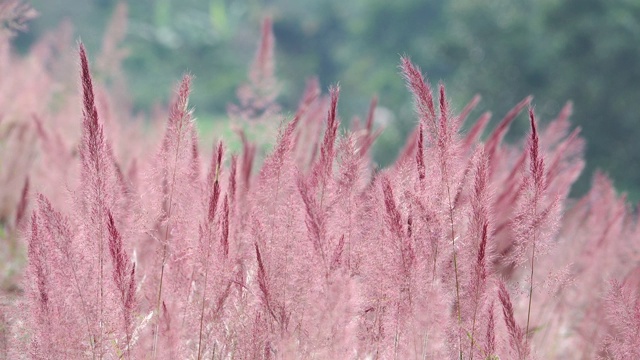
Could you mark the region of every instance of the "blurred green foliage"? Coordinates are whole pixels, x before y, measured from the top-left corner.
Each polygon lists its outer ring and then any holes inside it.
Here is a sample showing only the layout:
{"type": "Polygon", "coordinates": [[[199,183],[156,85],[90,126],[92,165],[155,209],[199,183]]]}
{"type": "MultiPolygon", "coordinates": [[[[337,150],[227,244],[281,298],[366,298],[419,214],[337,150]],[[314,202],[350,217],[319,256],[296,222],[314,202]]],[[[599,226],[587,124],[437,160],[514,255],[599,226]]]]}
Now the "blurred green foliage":
{"type": "MultiPolygon", "coordinates": [[[[577,192],[586,190],[593,168],[600,168],[612,175],[620,189],[628,191],[634,200],[640,199],[640,85],[640,2],[633,0],[489,0],[480,2],[472,0],[349,0],[270,0],[138,0],[129,2],[129,25],[125,45],[131,51],[124,64],[136,108],[147,109],[156,101],[168,97],[169,90],[185,70],[197,77],[192,101],[200,118],[220,118],[234,97],[235,87],[244,81],[258,39],[260,19],[266,15],[273,16],[277,47],[278,74],[283,86],[281,101],[285,108],[293,108],[308,76],[318,75],[324,87],[339,82],[343,90],[339,107],[344,122],[354,115],[365,116],[371,96],[379,95],[381,107],[388,108],[394,115],[375,150],[376,159],[384,165],[394,157],[400,142],[415,124],[410,97],[397,70],[400,55],[408,53],[432,81],[444,80],[455,108],[460,109],[476,93],[483,95],[483,101],[472,117],[485,110],[494,111],[494,122],[526,95],[533,94],[537,113],[549,121],[569,99],[574,102],[573,124],[580,125],[587,140],[587,173],[578,183],[577,192]]],[[[64,18],[69,18],[90,50],[98,50],[102,41],[102,33],[117,2],[112,0],[58,0],[54,2],[39,0],[31,3],[42,15],[31,24],[32,32],[16,40],[23,47],[64,18]]],[[[512,131],[517,135],[526,130],[526,121],[519,121],[512,131]]]]}

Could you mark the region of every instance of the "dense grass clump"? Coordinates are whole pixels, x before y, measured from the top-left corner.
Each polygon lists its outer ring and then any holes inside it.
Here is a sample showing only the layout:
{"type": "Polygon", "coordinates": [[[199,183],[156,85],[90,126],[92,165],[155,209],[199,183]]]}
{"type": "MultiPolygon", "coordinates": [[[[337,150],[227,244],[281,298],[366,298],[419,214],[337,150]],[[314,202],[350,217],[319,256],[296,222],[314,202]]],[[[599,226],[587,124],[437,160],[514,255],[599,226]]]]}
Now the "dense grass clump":
{"type": "Polygon", "coordinates": [[[494,130],[483,136],[490,114],[482,114],[465,132],[461,129],[478,102],[476,97],[460,113],[451,109],[443,84],[434,93],[418,67],[404,56],[400,66],[414,100],[418,124],[394,164],[379,170],[369,152],[380,130],[374,128],[375,100],[364,122],[343,123],[338,114],[339,87],[322,96],[316,81],[310,81],[293,116],[281,115],[275,94],[272,28],[267,20],[248,83],[241,87],[239,103],[229,109],[243,147],[233,154],[222,140],[203,152],[189,102],[192,78],[184,76],[169,108],[146,123],[136,122],[122,100],[94,80],[85,48],[79,44],[81,94],[75,93],[75,83],[64,78],[67,62],[50,51],[60,45],[54,38],[42,40],[25,59],[13,55],[5,37],[0,44],[0,145],[3,301],[0,316],[0,355],[12,359],[246,359],[281,358],[574,359],[590,358],[639,359],[638,250],[640,235],[634,215],[603,174],[596,175],[591,192],[577,201],[568,198],[569,190],[583,168],[583,141],[569,123],[570,104],[542,129],[528,97],[514,107],[494,130]],[[280,123],[276,145],[263,159],[242,129],[280,123]],[[519,145],[506,144],[502,141],[512,122],[528,107],[529,133],[519,145]],[[28,258],[22,274],[14,268],[23,251],[28,258]]]}

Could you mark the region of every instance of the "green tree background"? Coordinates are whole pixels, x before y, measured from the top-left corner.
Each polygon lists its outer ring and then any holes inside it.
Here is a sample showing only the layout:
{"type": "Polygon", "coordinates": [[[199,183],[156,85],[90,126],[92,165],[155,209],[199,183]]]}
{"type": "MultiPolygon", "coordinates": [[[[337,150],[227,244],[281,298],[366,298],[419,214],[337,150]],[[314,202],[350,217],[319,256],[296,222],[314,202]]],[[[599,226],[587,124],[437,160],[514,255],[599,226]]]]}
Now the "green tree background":
{"type": "MultiPolygon", "coordinates": [[[[235,87],[244,81],[258,39],[260,21],[266,14],[273,18],[276,38],[278,75],[282,83],[281,103],[287,108],[293,107],[308,75],[318,75],[324,88],[338,81],[343,88],[339,111],[344,119],[365,114],[371,97],[378,94],[380,106],[394,114],[375,150],[376,160],[384,165],[393,159],[402,140],[415,124],[409,95],[397,70],[400,54],[410,55],[432,81],[444,80],[456,108],[460,109],[476,93],[484,98],[475,114],[491,109],[496,122],[513,105],[529,94],[535,95],[536,111],[545,119],[550,120],[569,99],[574,102],[573,123],[582,128],[587,141],[587,169],[576,187],[576,195],[587,189],[593,170],[599,167],[614,178],[618,188],[629,193],[632,200],[640,200],[640,14],[640,2],[635,0],[489,0],[485,1],[463,0],[323,0],[138,0],[129,2],[129,24],[123,45],[130,50],[123,64],[136,110],[149,109],[155,101],[166,99],[170,89],[183,72],[189,71],[196,76],[193,102],[203,123],[224,119],[227,104],[235,99],[235,87]]],[[[24,50],[41,34],[54,28],[64,19],[69,19],[90,50],[96,51],[101,47],[103,33],[117,2],[113,0],[33,0],[32,4],[42,15],[29,26],[31,30],[16,39],[17,47],[24,50]]],[[[511,132],[520,135],[527,127],[522,118],[511,132]]]]}

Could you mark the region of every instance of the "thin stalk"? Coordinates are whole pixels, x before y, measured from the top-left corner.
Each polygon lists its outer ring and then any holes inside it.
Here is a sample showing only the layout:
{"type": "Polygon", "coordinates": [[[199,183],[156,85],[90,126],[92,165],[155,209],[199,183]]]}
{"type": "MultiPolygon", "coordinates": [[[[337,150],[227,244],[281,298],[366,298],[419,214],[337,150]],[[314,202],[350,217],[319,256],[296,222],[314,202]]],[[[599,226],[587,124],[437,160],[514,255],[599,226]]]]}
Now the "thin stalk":
{"type": "MultiPolygon", "coordinates": [[[[489,360],[494,358],[488,358],[487,356],[491,355],[490,354],[486,354],[488,353],[477,344],[476,344],[474,340],[474,343],[473,343],[477,350],[478,349],[481,353],[482,351],[484,358],[485,356],[485,360],[489,360]]],[[[473,340],[469,332],[466,332],[467,337],[468,337],[472,340],[473,340]]]]}
{"type": "MultiPolygon", "coordinates": [[[[286,291],[289,278],[288,276],[289,274],[288,270],[289,270],[288,264],[289,264],[288,258],[287,258],[290,253],[293,253],[289,249],[291,245],[292,236],[288,236],[285,245],[285,254],[284,271],[284,275],[283,294],[284,292],[282,303],[283,309],[284,309],[286,298],[286,291]]],[[[287,229],[286,233],[290,235],[291,231],[293,221],[293,217],[290,211],[290,215],[288,219],[287,229]]]]}
{"type": "MultiPolygon", "coordinates": [[[[192,268],[191,274],[189,278],[188,287],[188,288],[185,294],[185,303],[188,303],[190,297],[192,285],[193,284],[196,270],[195,269],[195,264],[192,268]]],[[[183,313],[181,325],[183,328],[186,320],[187,311],[188,313],[188,308],[185,306],[183,313]]]]}
{"type": "MultiPolygon", "coordinates": [[[[399,327],[398,323],[399,321],[400,320],[396,319],[396,325],[394,339],[394,359],[398,359],[399,337],[399,327]]],[[[398,303],[398,307],[399,309],[399,305],[398,303]]]]}
{"type": "MultiPolygon", "coordinates": [[[[473,360],[473,347],[475,344],[475,330],[477,315],[478,304],[479,290],[477,284],[476,287],[474,302],[474,310],[472,322],[472,328],[470,338],[470,346],[469,350],[470,356],[470,360],[473,360]]],[[[476,274],[476,285],[479,281],[479,276],[480,275],[476,274]]]]}
{"type": "MultiPolygon", "coordinates": [[[[457,253],[455,243],[455,233],[453,219],[454,215],[454,211],[451,200],[451,196],[449,183],[447,181],[447,190],[449,205],[450,224],[453,253],[453,261],[455,274],[456,294],[456,313],[458,322],[458,326],[460,329],[461,325],[460,299],[459,292],[459,282],[457,262],[457,253]]],[[[461,338],[459,329],[458,328],[459,358],[462,360],[463,356],[462,349],[461,338]]],[[[445,172],[445,178],[447,178],[446,170],[445,172]]]]}
{"type": "Polygon", "coordinates": [[[530,279],[529,296],[527,318],[527,322],[525,334],[526,338],[526,345],[529,346],[529,330],[531,314],[532,300],[534,280],[534,272],[536,249],[536,242],[537,228],[536,224],[537,212],[537,204],[540,197],[540,192],[544,190],[545,186],[544,173],[544,163],[539,154],[539,140],[538,138],[533,109],[529,108],[529,115],[532,129],[530,147],[531,174],[533,178],[534,193],[533,194],[532,218],[533,224],[533,234],[530,279]]]}
{"type": "MultiPolygon", "coordinates": [[[[322,215],[322,219],[324,222],[324,210],[323,206],[324,198],[326,178],[322,182],[322,186],[320,196],[320,202],[319,211],[320,211],[322,215]]],[[[323,245],[323,240],[325,239],[320,239],[319,246],[322,258],[323,259],[325,272],[327,272],[328,266],[327,262],[328,262],[326,253],[325,253],[323,245]]]]}
{"type": "Polygon", "coordinates": [[[474,309],[474,312],[472,322],[472,328],[470,336],[470,346],[469,348],[470,360],[473,360],[473,347],[475,343],[474,334],[475,336],[475,330],[477,311],[477,291],[476,293],[476,298],[475,296],[476,305],[474,309]]]}
{"type": "Polygon", "coordinates": [[[478,249],[478,262],[476,263],[475,280],[474,309],[473,314],[471,335],[470,336],[470,346],[469,350],[470,356],[470,360],[473,360],[474,353],[473,352],[473,347],[475,344],[475,332],[480,292],[480,281],[481,273],[484,269],[484,264],[481,265],[480,260],[484,261],[484,256],[480,256],[481,252],[484,252],[486,248],[483,250],[483,241],[486,247],[487,235],[487,227],[486,222],[483,228],[483,234],[478,249]]]}
{"type": "Polygon", "coordinates": [[[179,151],[182,138],[181,134],[182,132],[182,123],[178,132],[179,133],[174,160],[174,164],[169,200],[169,205],[167,217],[167,224],[165,232],[163,247],[163,253],[160,276],[157,300],[156,305],[156,314],[157,318],[155,326],[154,337],[152,351],[152,359],[157,359],[157,348],[160,318],[159,318],[162,295],[164,272],[168,250],[168,236],[172,211],[173,195],[176,177],[179,151]]]}
{"type": "Polygon", "coordinates": [[[434,252],[433,263],[432,282],[432,284],[435,279],[437,266],[438,247],[438,245],[437,240],[434,245],[434,252]]]}
{"type": "Polygon", "coordinates": [[[167,246],[165,243],[163,246],[163,257],[162,261],[160,277],[158,295],[156,305],[156,322],[155,327],[153,344],[152,351],[152,358],[156,360],[157,354],[157,347],[159,327],[159,318],[161,298],[163,282],[165,262],[167,253],[167,246]]]}
{"type": "Polygon", "coordinates": [[[87,313],[87,307],[86,302],[82,294],[79,284],[75,263],[71,261],[70,254],[66,254],[67,259],[70,263],[73,275],[74,281],[75,286],[82,304],[82,309],[88,332],[89,332],[89,343],[92,349],[92,358],[95,359],[95,348],[93,344],[94,335],[92,334],[87,313]]]}
{"type": "MultiPolygon", "coordinates": [[[[101,189],[102,189],[102,181],[98,177],[98,199],[100,199],[99,210],[99,214],[98,218],[100,223],[99,228],[99,271],[100,269],[99,278],[99,330],[100,330],[98,346],[99,346],[99,359],[103,359],[103,316],[104,282],[104,275],[103,242],[103,207],[102,201],[103,197],[101,189]]],[[[100,175],[99,162],[96,162],[96,173],[100,175]]]]}
{"type": "Polygon", "coordinates": [[[347,258],[346,262],[347,268],[349,275],[351,275],[351,245],[352,223],[352,213],[351,196],[352,198],[351,192],[351,188],[349,189],[348,204],[348,215],[349,219],[348,228],[347,252],[347,258]]]}
{"type": "MultiPolygon", "coordinates": [[[[131,328],[130,313],[129,315],[129,319],[128,319],[126,314],[126,310],[124,310],[124,321],[126,329],[125,328],[126,336],[126,343],[125,350],[127,354],[127,359],[131,360],[131,345],[132,347],[131,340],[131,334],[130,332],[131,328]]],[[[123,304],[125,299],[132,295],[127,290],[126,294],[127,294],[125,298],[123,300],[123,304]]],[[[128,280],[133,282],[133,279],[128,280]]],[[[134,266],[134,272],[135,270],[135,264],[134,266]]],[[[133,274],[130,276],[134,276],[133,274]]]]}
{"type": "MultiPolygon", "coordinates": [[[[277,207],[277,202],[278,200],[280,187],[281,167],[278,166],[276,187],[276,191],[273,204],[277,207]]],[[[274,225],[275,221],[275,217],[276,211],[272,211],[271,214],[270,224],[271,232],[269,240],[271,243],[273,240],[275,229],[274,225]]],[[[285,282],[283,286],[283,297],[282,301],[283,311],[284,311],[285,302],[286,298],[286,267],[287,261],[285,261],[285,282]]]]}
{"type": "Polygon", "coordinates": [[[421,355],[422,360],[426,360],[428,351],[427,349],[428,343],[428,333],[425,333],[423,336],[422,349],[422,357],[421,355]]]}
{"type": "Polygon", "coordinates": [[[529,328],[532,302],[533,286],[534,264],[536,247],[535,239],[535,235],[534,234],[534,239],[532,256],[531,261],[531,271],[530,276],[531,276],[529,292],[528,311],[526,330],[525,334],[526,334],[528,340],[528,338],[529,328]]]}
{"type": "MultiPolygon", "coordinates": [[[[203,329],[204,313],[208,283],[209,264],[209,260],[211,252],[212,232],[212,220],[208,224],[208,238],[207,251],[205,259],[205,274],[203,290],[202,302],[200,318],[199,340],[198,343],[198,355],[197,359],[200,360],[201,358],[202,344],[202,335],[203,329]]],[[[214,186],[218,186],[220,168],[220,164],[217,164],[216,175],[214,186]]],[[[195,267],[192,273],[192,278],[195,271],[195,267]]]]}
{"type": "MultiPolygon", "coordinates": [[[[204,285],[201,309],[200,322],[199,333],[198,350],[198,354],[197,359],[200,360],[202,352],[202,335],[203,331],[204,313],[205,306],[206,300],[206,296],[208,280],[208,271],[210,267],[206,266],[205,271],[204,285]]],[[[208,265],[209,252],[208,248],[207,257],[207,263],[208,265]]]]}
{"type": "MultiPolygon", "coordinates": [[[[462,325],[460,308],[459,283],[457,260],[457,252],[455,242],[454,215],[454,211],[449,180],[446,154],[446,150],[441,149],[442,163],[441,162],[442,178],[443,182],[446,184],[450,226],[451,232],[451,240],[453,252],[453,260],[455,276],[456,292],[456,312],[458,323],[458,337],[459,359],[463,360],[462,342],[460,332],[462,325]]],[[[446,114],[443,88],[441,88],[441,105],[440,105],[442,120],[443,124],[446,120],[446,114]]],[[[438,132],[437,136],[442,137],[446,135],[438,132]]],[[[435,126],[438,125],[434,116],[433,121],[435,126]]],[[[434,271],[435,269],[435,259],[434,261],[434,271]]]]}
{"type": "MultiPolygon", "coordinates": [[[[533,234],[532,255],[531,260],[530,283],[529,293],[528,308],[527,321],[525,334],[528,344],[529,334],[529,330],[531,310],[532,303],[533,285],[534,267],[535,263],[536,243],[536,230],[534,227],[533,234]]],[[[537,200],[538,194],[536,189],[536,193],[534,195],[533,217],[534,221],[537,216],[537,200]]]]}

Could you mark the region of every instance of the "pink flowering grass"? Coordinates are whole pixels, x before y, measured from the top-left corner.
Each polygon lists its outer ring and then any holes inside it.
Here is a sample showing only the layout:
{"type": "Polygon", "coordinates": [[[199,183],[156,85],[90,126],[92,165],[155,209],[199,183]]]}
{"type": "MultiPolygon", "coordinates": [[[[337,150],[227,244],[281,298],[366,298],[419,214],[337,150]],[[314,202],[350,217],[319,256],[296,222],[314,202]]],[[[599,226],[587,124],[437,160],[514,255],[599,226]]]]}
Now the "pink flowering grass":
{"type": "Polygon", "coordinates": [[[239,103],[228,108],[242,146],[237,154],[222,140],[205,150],[188,101],[193,78],[187,74],[177,87],[168,110],[160,111],[146,125],[131,120],[130,110],[94,78],[87,52],[79,44],[79,79],[54,110],[52,104],[56,72],[70,65],[46,50],[58,46],[54,37],[41,41],[24,60],[8,50],[7,38],[1,38],[0,81],[0,181],[3,261],[19,268],[10,273],[2,264],[2,301],[0,309],[0,357],[10,359],[487,359],[636,359],[640,346],[639,273],[640,230],[637,217],[604,174],[596,174],[591,191],[581,199],[568,199],[569,190],[583,168],[584,142],[569,123],[570,104],[552,122],[539,121],[533,110],[531,96],[519,103],[488,134],[489,112],[471,121],[479,96],[457,113],[441,83],[435,93],[419,68],[404,56],[400,65],[416,109],[416,127],[395,163],[380,170],[369,152],[381,130],[374,127],[375,98],[363,122],[340,119],[338,86],[323,96],[316,80],[310,80],[293,116],[280,115],[274,71],[274,37],[267,19],[248,83],[239,90],[239,103]],[[263,124],[281,124],[273,151],[263,155],[244,131],[263,124]],[[527,107],[530,132],[519,144],[504,143],[505,133],[527,107]],[[18,73],[24,90],[10,93],[5,84],[18,84],[18,73]]]}

